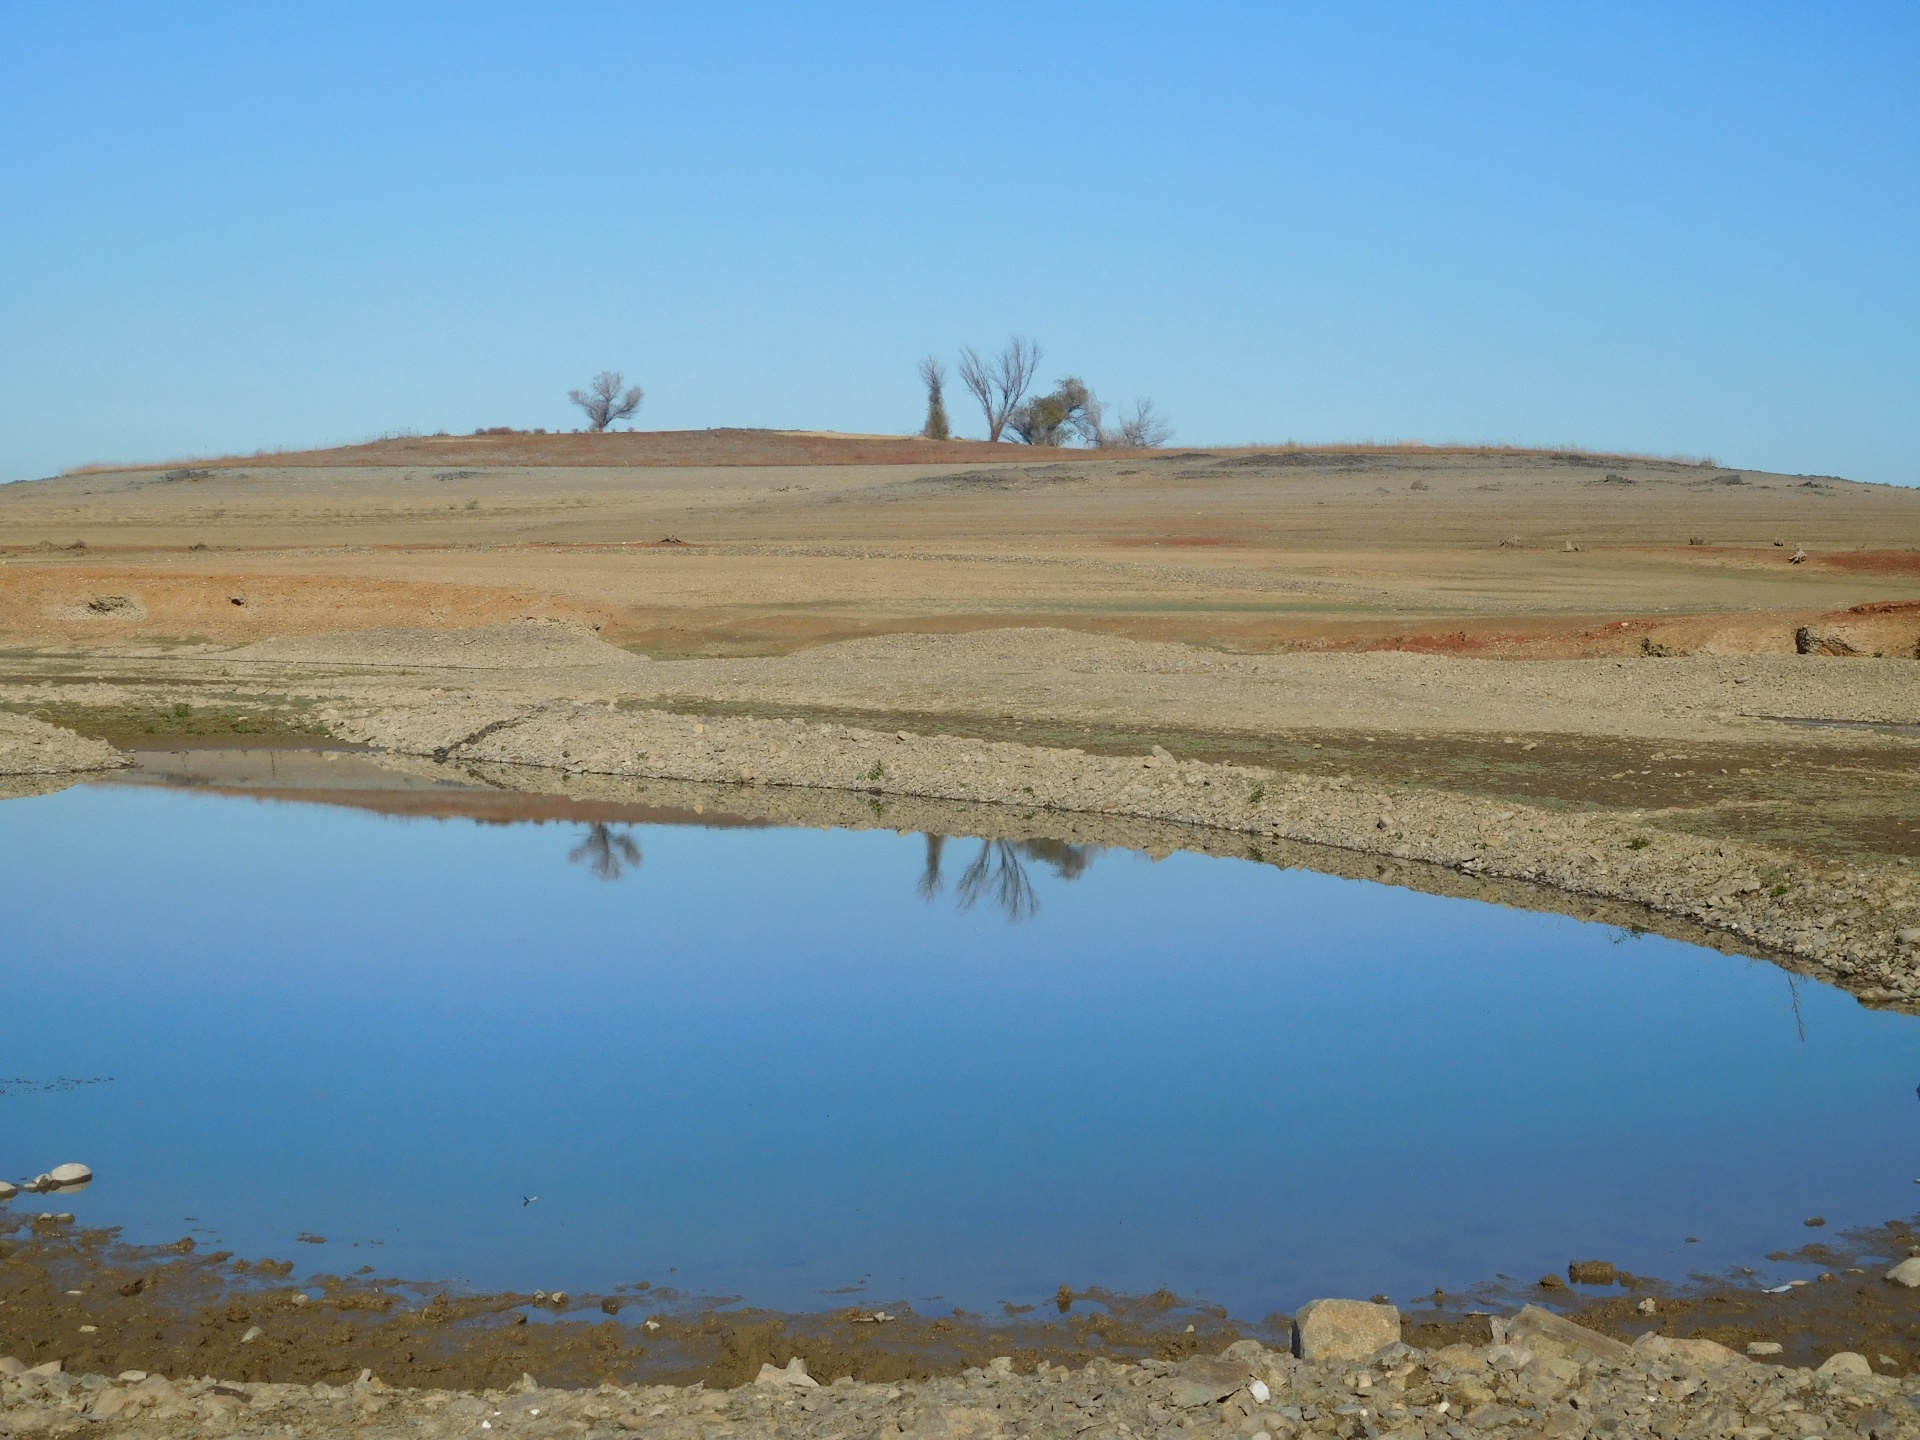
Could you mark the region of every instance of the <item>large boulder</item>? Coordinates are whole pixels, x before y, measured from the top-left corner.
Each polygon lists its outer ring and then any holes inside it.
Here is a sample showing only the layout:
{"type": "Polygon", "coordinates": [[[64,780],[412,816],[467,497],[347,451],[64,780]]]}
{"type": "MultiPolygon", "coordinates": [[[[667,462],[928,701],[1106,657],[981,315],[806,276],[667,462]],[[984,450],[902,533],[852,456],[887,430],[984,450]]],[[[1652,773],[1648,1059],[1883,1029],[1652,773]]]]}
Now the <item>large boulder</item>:
{"type": "Polygon", "coordinates": [[[1633,1349],[1623,1342],[1577,1324],[1556,1313],[1529,1304],[1494,1330],[1494,1341],[1521,1346],[1538,1354],[1556,1355],[1583,1364],[1599,1359],[1625,1363],[1633,1358],[1633,1349]]]}
{"type": "Polygon", "coordinates": [[[1305,1360],[1361,1360],[1400,1340],[1400,1314],[1395,1306],[1342,1299],[1324,1299],[1307,1302],[1294,1315],[1293,1353],[1305,1360]]]}

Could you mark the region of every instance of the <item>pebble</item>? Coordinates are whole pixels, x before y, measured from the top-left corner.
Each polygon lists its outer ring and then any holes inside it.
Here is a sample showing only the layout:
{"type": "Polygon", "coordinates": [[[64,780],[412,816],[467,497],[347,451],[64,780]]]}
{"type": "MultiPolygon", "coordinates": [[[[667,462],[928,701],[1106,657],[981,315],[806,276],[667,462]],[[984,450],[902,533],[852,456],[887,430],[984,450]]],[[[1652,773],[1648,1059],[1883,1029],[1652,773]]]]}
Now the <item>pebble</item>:
{"type": "Polygon", "coordinates": [[[70,1162],[56,1166],[45,1178],[49,1179],[57,1186],[71,1186],[90,1182],[94,1177],[94,1173],[90,1167],[84,1164],[70,1162]]]}
{"type": "Polygon", "coordinates": [[[1884,1279],[1907,1288],[1920,1288],[1920,1256],[1912,1256],[1900,1262],[1887,1272],[1884,1279]]]}
{"type": "Polygon", "coordinates": [[[1783,1353],[1783,1347],[1779,1342],[1763,1341],[1754,1341],[1745,1346],[1747,1355],[1759,1358],[1779,1355],[1783,1353]]]}

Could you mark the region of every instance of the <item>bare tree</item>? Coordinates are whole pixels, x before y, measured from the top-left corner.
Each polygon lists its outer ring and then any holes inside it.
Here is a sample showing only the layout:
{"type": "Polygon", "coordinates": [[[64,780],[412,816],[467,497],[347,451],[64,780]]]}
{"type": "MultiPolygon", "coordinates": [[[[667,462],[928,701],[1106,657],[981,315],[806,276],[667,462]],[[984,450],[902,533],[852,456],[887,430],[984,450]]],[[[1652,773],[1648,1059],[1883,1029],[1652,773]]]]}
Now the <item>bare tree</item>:
{"type": "Polygon", "coordinates": [[[614,829],[606,823],[596,822],[568,856],[570,861],[587,863],[593,875],[600,881],[617,880],[628,866],[638,867],[642,862],[641,848],[628,831],[614,829]]]}
{"type": "Polygon", "coordinates": [[[951,431],[943,395],[946,373],[944,365],[938,358],[930,355],[920,362],[918,373],[928,392],[928,407],[926,420],[921,433],[926,438],[936,440],[950,439],[951,431]]]}
{"type": "Polygon", "coordinates": [[[622,392],[624,378],[619,372],[603,371],[594,378],[587,390],[571,390],[568,397],[571,402],[581,407],[586,414],[591,432],[598,433],[605,431],[610,424],[627,419],[636,414],[644,398],[642,387],[634,386],[622,392]]]}
{"type": "Polygon", "coordinates": [[[1151,398],[1136,401],[1133,414],[1121,423],[1113,443],[1124,448],[1157,448],[1166,444],[1174,434],[1172,425],[1158,413],[1151,398]]]}
{"type": "Polygon", "coordinates": [[[922,876],[916,889],[921,898],[929,901],[941,891],[944,883],[941,871],[944,847],[948,837],[931,833],[925,833],[925,863],[922,876]]]}
{"type": "Polygon", "coordinates": [[[1000,354],[988,361],[970,346],[962,348],[958,372],[963,383],[981,405],[987,423],[989,441],[998,442],[1014,411],[1021,405],[1031,384],[1042,353],[1037,343],[1015,335],[1000,354]]]}
{"type": "Polygon", "coordinates": [[[1037,913],[1040,907],[1039,900],[1015,842],[983,840],[981,850],[963,873],[956,886],[956,898],[960,909],[969,910],[983,898],[990,898],[1010,921],[1017,923],[1037,913]]]}

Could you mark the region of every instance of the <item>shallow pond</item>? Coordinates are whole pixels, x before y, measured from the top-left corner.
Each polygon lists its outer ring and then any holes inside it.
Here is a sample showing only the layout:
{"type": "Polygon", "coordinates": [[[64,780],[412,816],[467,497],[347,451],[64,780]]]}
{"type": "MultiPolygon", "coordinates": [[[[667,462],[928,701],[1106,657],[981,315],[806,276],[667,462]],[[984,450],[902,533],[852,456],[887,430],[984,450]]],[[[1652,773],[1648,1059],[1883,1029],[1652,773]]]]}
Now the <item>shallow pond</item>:
{"type": "Polygon", "coordinates": [[[637,1282],[786,1309],[908,1302],[923,1311],[1045,1301],[1060,1284],[1199,1296],[1254,1320],[1319,1294],[1412,1296],[1595,1257],[1673,1280],[1823,1237],[1800,1222],[1873,1223],[1912,1209],[1920,1132],[1920,1026],[1770,966],[1572,920],[1241,861],[866,832],[703,826],[472,823],[116,784],[0,803],[0,1173],[17,1178],[71,1159],[94,1165],[98,1182],[58,1203],[22,1195],[13,1208],[62,1208],[146,1242],[181,1237],[325,1270],[579,1291],[637,1282]]]}

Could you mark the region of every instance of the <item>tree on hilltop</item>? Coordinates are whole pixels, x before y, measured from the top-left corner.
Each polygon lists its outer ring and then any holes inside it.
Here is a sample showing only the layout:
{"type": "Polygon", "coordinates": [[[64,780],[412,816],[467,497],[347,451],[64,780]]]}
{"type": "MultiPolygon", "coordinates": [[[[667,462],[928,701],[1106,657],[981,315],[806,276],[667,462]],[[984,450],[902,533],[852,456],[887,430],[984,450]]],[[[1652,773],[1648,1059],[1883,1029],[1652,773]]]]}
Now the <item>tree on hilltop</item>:
{"type": "Polygon", "coordinates": [[[1087,387],[1079,378],[1070,376],[1059,381],[1053,394],[1032,398],[1016,408],[1008,419],[1008,426],[1018,438],[1029,445],[1051,447],[1064,445],[1072,435],[1083,432],[1089,405],[1097,405],[1087,387]]]}
{"type": "Polygon", "coordinates": [[[1015,335],[999,354],[989,360],[981,356],[971,347],[962,348],[959,366],[960,379],[982,407],[987,424],[989,442],[999,442],[1013,413],[1024,402],[1042,353],[1036,342],[1015,335]]]}
{"type": "Polygon", "coordinates": [[[603,371],[593,379],[586,391],[576,389],[569,392],[568,400],[584,409],[592,433],[604,432],[610,424],[631,418],[639,409],[644,398],[642,388],[637,385],[623,390],[624,378],[619,372],[603,371]]]}
{"type": "Polygon", "coordinates": [[[931,355],[920,361],[918,373],[928,392],[927,417],[921,433],[925,438],[936,440],[950,439],[951,431],[943,395],[946,372],[943,363],[936,357],[931,355]]]}

